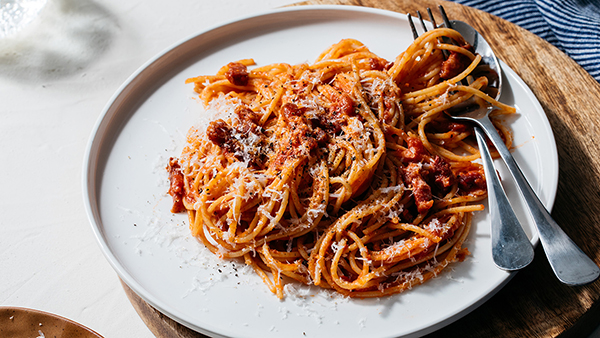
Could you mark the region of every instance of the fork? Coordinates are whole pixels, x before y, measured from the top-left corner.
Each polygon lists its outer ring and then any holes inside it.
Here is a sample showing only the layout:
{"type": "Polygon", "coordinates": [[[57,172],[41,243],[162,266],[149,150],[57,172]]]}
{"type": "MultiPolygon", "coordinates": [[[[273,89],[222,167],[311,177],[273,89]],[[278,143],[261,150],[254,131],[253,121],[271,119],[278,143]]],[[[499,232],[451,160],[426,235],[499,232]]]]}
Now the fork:
{"type": "MultiPolygon", "coordinates": [[[[568,236],[552,218],[550,214],[545,208],[529,184],[506,146],[497,133],[487,116],[495,107],[483,106],[478,109],[460,116],[450,116],[456,119],[461,119],[475,123],[484,129],[506,164],[523,198],[537,228],[544,251],[555,274],[560,281],[569,285],[582,285],[593,282],[600,276],[600,269],[568,236]]],[[[440,5],[440,10],[444,19],[446,27],[453,28],[440,5]]]]}

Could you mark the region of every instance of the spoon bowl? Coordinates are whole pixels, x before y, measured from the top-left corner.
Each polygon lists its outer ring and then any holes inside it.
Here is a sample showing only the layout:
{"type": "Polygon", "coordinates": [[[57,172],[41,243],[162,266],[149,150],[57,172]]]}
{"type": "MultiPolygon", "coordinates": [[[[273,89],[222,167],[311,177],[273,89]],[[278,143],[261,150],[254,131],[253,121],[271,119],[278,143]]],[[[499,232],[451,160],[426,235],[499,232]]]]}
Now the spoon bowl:
{"type": "Polygon", "coordinates": [[[471,74],[476,78],[484,75],[488,80],[488,85],[485,92],[489,95],[497,100],[500,98],[502,86],[502,70],[499,62],[493,50],[485,39],[480,35],[478,31],[468,24],[462,21],[452,20],[450,22],[452,28],[460,33],[466,41],[472,45],[476,53],[482,57],[481,63],[471,74]]]}

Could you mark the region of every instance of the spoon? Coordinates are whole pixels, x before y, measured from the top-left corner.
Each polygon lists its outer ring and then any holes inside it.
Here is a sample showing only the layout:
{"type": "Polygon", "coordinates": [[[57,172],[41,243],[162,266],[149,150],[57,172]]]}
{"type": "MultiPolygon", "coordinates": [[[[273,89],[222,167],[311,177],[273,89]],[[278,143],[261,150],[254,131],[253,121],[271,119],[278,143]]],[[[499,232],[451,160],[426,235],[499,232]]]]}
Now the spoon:
{"type": "MultiPolygon", "coordinates": [[[[518,188],[537,229],[544,251],[555,274],[560,281],[569,285],[582,285],[595,281],[600,275],[600,269],[568,236],[552,218],[531,187],[489,118],[489,114],[497,108],[488,105],[484,107],[458,115],[451,116],[454,120],[468,121],[478,125],[475,129],[479,143],[482,137],[480,128],[485,132],[504,161],[518,188]]],[[[483,60],[492,70],[496,71],[497,79],[489,79],[497,83],[498,92],[496,98],[500,96],[502,74],[499,63],[490,46],[472,26],[460,21],[448,21],[442,9],[443,16],[447,27],[457,30],[475,49],[476,53],[480,54],[483,60]]],[[[480,150],[486,148],[480,146],[480,150]]],[[[488,189],[492,183],[488,183],[488,189]]],[[[486,169],[486,173],[490,171],[486,169]]]]}
{"type": "Polygon", "coordinates": [[[476,126],[474,128],[486,176],[486,181],[488,192],[488,198],[489,210],[491,221],[491,233],[492,257],[495,264],[498,268],[509,271],[515,271],[523,268],[533,261],[534,255],[533,248],[516,215],[501,184],[500,180],[493,163],[493,160],[485,140],[485,135],[483,131],[480,127],[476,126]]]}
{"type": "MultiPolygon", "coordinates": [[[[486,183],[488,191],[488,200],[491,222],[491,233],[492,257],[495,264],[498,268],[509,271],[515,271],[523,268],[533,261],[534,255],[534,250],[515,213],[502,186],[497,172],[494,166],[492,157],[486,144],[484,131],[476,125],[474,129],[486,176],[486,183]]],[[[499,63],[491,48],[472,27],[461,21],[451,21],[450,24],[452,28],[460,32],[463,36],[474,48],[476,53],[481,54],[483,66],[479,66],[475,71],[481,74],[477,76],[484,75],[488,78],[488,88],[493,89],[489,93],[499,99],[502,87],[502,75],[499,63]],[[481,73],[481,69],[485,69],[485,75],[481,73]]]]}

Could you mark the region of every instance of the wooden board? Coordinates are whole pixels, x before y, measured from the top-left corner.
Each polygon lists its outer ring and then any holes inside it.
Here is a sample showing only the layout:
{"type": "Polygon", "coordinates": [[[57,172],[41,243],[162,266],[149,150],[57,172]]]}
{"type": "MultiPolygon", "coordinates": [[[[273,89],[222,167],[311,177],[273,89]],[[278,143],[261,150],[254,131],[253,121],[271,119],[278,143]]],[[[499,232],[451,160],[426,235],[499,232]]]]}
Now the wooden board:
{"type": "MultiPolygon", "coordinates": [[[[419,9],[423,14],[428,6],[435,10],[439,4],[443,5],[450,18],[468,22],[481,32],[500,58],[519,75],[532,90],[543,106],[555,134],[560,164],[558,191],[552,215],[565,231],[596,263],[600,262],[600,104],[600,84],[565,54],[540,38],[517,26],[499,18],[478,10],[449,2],[428,0],[311,0],[296,5],[342,4],[373,7],[404,13],[415,13],[419,9]]],[[[464,318],[426,337],[557,337],[587,337],[600,322],[600,280],[586,286],[570,287],[557,282],[541,249],[538,245],[534,262],[515,276],[499,293],[464,318]]],[[[123,283],[127,294],[135,308],[154,334],[160,338],[205,337],[180,325],[147,304],[123,283]]]]}

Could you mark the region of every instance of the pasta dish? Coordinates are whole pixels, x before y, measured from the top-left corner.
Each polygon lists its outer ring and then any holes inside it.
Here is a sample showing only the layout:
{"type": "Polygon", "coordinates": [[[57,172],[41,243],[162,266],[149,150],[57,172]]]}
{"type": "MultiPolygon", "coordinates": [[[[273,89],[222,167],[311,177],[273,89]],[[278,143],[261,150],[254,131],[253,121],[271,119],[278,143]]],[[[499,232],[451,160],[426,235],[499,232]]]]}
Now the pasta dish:
{"type": "MultiPolygon", "coordinates": [[[[174,212],[188,212],[190,232],[213,253],[223,259],[243,259],[278,297],[283,298],[285,282],[295,281],[332,290],[351,297],[378,297],[398,293],[429,280],[453,262],[462,261],[469,252],[463,245],[471,226],[472,213],[483,209],[482,200],[487,197],[483,167],[475,161],[479,156],[471,126],[455,122],[446,117],[446,111],[474,96],[500,107],[498,114],[514,113],[514,108],[499,103],[486,93],[493,89],[485,76],[475,76],[481,59],[456,31],[439,27],[422,35],[392,62],[377,56],[358,40],[345,39],[323,51],[312,64],[290,65],[282,62],[258,67],[251,58],[225,64],[215,75],[204,75],[188,79],[186,83],[192,84],[206,110],[215,113],[210,123],[192,127],[188,133],[186,146],[179,158],[171,158],[167,167],[174,212]]],[[[509,148],[511,141],[510,131],[497,124],[509,148]]]]}

